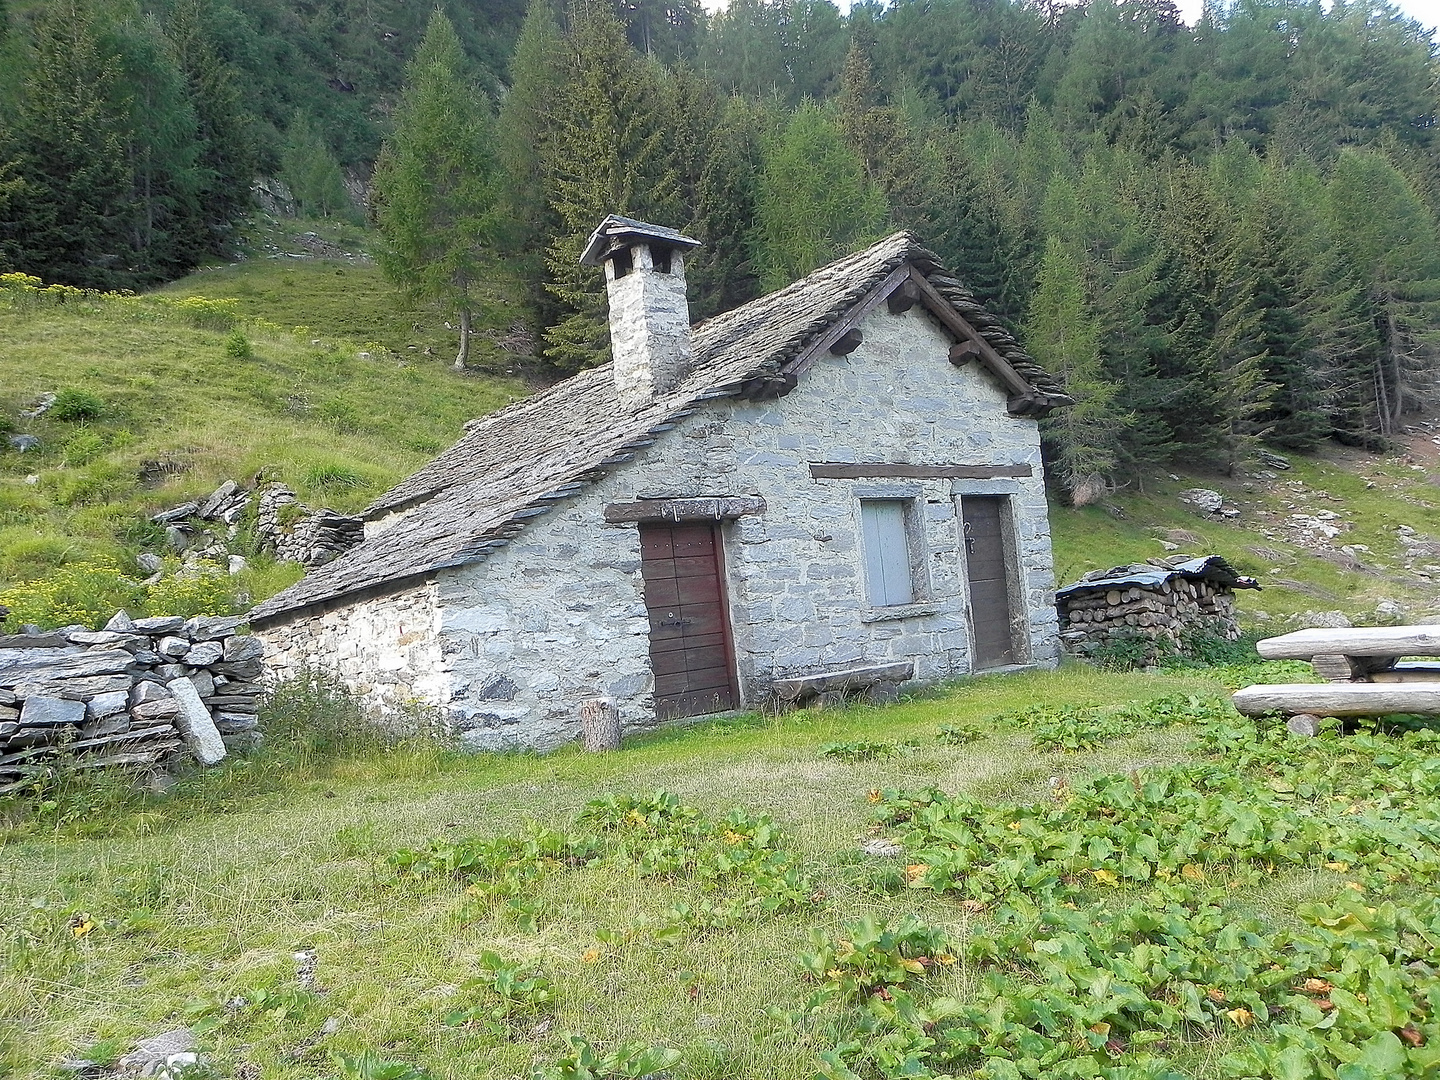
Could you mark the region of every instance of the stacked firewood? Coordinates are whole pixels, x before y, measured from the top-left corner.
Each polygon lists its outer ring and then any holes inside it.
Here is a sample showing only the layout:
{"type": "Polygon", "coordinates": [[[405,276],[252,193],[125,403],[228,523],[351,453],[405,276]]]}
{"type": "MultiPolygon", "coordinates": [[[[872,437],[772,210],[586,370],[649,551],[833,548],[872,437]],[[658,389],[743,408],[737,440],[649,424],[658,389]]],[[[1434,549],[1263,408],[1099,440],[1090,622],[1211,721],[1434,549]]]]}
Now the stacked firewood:
{"type": "Polygon", "coordinates": [[[1075,591],[1065,597],[1060,609],[1062,641],[1071,653],[1091,653],[1121,638],[1143,635],[1178,647],[1186,631],[1210,633],[1233,641],[1240,636],[1233,593],[1229,587],[1204,579],[1187,579],[1178,575],[1148,586],[1136,585],[1075,591]]]}
{"type": "Polygon", "coordinates": [[[76,626],[49,632],[0,636],[0,795],[43,783],[57,768],[156,767],[186,752],[205,765],[256,743],[264,646],[258,638],[237,634],[240,618],[164,616],[134,620],[121,611],[99,632],[76,626]]]}

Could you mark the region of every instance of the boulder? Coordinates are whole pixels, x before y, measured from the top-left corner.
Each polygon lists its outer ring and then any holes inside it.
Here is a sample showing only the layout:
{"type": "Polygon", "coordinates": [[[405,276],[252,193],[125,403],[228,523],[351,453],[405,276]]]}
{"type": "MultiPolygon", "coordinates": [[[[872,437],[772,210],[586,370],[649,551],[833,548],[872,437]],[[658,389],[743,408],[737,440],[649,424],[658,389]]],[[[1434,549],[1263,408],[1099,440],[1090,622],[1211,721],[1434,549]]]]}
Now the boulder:
{"type": "Polygon", "coordinates": [[[118,610],[104,626],[103,630],[124,633],[133,633],[137,628],[135,622],[124,610],[118,610]]]}
{"type": "Polygon", "coordinates": [[[131,690],[127,689],[117,690],[98,695],[86,702],[85,707],[85,713],[88,720],[95,720],[123,712],[128,707],[131,690]]]}
{"type": "Polygon", "coordinates": [[[191,644],[188,639],[177,636],[165,636],[160,639],[156,649],[161,656],[177,659],[185,657],[190,650],[191,644]]]}
{"type": "Polygon", "coordinates": [[[185,620],[179,616],[156,616],[135,620],[135,628],[142,632],[155,635],[172,634],[180,630],[184,626],[185,620]]]}
{"type": "Polygon", "coordinates": [[[264,643],[260,638],[248,635],[231,637],[224,642],[223,657],[225,661],[235,663],[251,660],[263,659],[264,653],[264,643]]]}
{"type": "Polygon", "coordinates": [[[231,636],[244,621],[243,617],[233,616],[224,617],[208,616],[196,616],[185,622],[183,631],[186,637],[193,642],[218,640],[231,636]]]}

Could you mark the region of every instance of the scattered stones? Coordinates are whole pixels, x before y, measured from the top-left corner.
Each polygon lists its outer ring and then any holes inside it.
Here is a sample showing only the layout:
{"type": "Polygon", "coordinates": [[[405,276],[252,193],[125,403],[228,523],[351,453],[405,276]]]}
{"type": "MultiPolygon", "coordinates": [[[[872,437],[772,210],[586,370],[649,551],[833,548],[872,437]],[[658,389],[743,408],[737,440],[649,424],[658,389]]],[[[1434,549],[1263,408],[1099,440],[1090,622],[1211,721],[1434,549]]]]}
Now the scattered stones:
{"type": "Polygon", "coordinates": [[[1208,514],[1218,514],[1222,509],[1224,502],[1223,497],[1220,493],[1210,489],[1198,488],[1180,492],[1179,499],[1183,502],[1193,506],[1208,514]]]}
{"type": "Polygon", "coordinates": [[[1298,628],[1348,628],[1354,625],[1347,615],[1339,611],[1307,611],[1296,615],[1291,616],[1288,622],[1298,628]]]}
{"type": "Polygon", "coordinates": [[[893,840],[885,838],[871,838],[862,842],[860,846],[862,853],[869,856],[878,857],[892,857],[902,855],[905,850],[901,844],[893,840]]]}
{"type": "Polygon", "coordinates": [[[1319,735],[1321,723],[1321,718],[1313,714],[1306,713],[1292,716],[1288,719],[1286,726],[1288,731],[1293,734],[1306,737],[1314,737],[1319,735]]]}
{"type": "Polygon", "coordinates": [[[192,1029],[186,1027],[173,1030],[142,1041],[130,1052],[120,1058],[117,1064],[120,1072],[145,1077],[168,1075],[168,1070],[198,1063],[195,1055],[196,1037],[192,1029]],[[173,1060],[183,1055],[188,1059],[184,1062],[173,1060]]]}
{"type": "Polygon", "coordinates": [[[148,552],[139,554],[136,558],[136,565],[143,572],[147,574],[159,573],[163,570],[164,562],[160,556],[148,552]]]}
{"type": "Polygon", "coordinates": [[[10,448],[20,453],[25,453],[39,449],[41,443],[37,437],[27,434],[15,434],[8,437],[8,444],[10,448]]]}

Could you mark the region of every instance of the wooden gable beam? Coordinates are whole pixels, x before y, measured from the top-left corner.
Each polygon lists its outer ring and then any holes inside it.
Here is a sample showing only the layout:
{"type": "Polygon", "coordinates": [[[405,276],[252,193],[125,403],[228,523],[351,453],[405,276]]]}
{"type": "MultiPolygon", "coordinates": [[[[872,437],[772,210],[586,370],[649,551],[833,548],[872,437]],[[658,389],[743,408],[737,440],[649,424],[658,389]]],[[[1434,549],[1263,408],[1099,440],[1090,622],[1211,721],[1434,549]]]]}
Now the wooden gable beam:
{"type": "Polygon", "coordinates": [[[798,377],[804,374],[823,356],[829,354],[831,347],[842,340],[867,315],[888,298],[891,292],[909,277],[910,267],[909,262],[902,262],[860,299],[844,317],[836,322],[785,366],[784,373],[798,377]]]}
{"type": "Polygon", "coordinates": [[[861,321],[883,302],[893,313],[902,313],[918,302],[955,336],[959,344],[950,351],[950,362],[959,367],[974,355],[1008,390],[1007,409],[1014,416],[1027,416],[1044,409],[1044,399],[934,287],[922,273],[907,261],[900,264],[863,296],[851,309],[785,366],[779,376],[754,380],[745,387],[744,396],[762,399],[788,394],[808,370],[824,355],[844,355],[835,348],[845,349],[861,321]]]}
{"type": "Polygon", "coordinates": [[[947,300],[942,296],[918,270],[910,268],[910,280],[919,288],[921,304],[962,342],[970,342],[976,346],[982,363],[1000,379],[1012,395],[1029,399],[1034,396],[1034,389],[947,300]]]}

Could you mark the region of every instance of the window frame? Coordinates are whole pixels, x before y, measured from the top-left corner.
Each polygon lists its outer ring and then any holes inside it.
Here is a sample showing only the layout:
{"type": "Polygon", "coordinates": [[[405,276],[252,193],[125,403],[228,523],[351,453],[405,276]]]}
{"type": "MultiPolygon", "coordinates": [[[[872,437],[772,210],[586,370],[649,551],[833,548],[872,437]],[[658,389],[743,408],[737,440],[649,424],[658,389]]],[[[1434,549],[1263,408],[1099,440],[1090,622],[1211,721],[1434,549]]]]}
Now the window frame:
{"type": "Polygon", "coordinates": [[[857,492],[860,547],[865,587],[864,598],[867,621],[930,613],[935,610],[929,577],[922,500],[915,492],[881,490],[857,492]],[[873,547],[872,532],[879,543],[884,541],[870,526],[873,512],[866,508],[879,504],[894,506],[899,512],[898,531],[892,515],[888,529],[890,542],[904,544],[898,560],[894,548],[877,550],[873,547]],[[876,564],[882,566],[903,565],[907,571],[908,599],[897,599],[901,592],[876,591],[876,564]]]}

